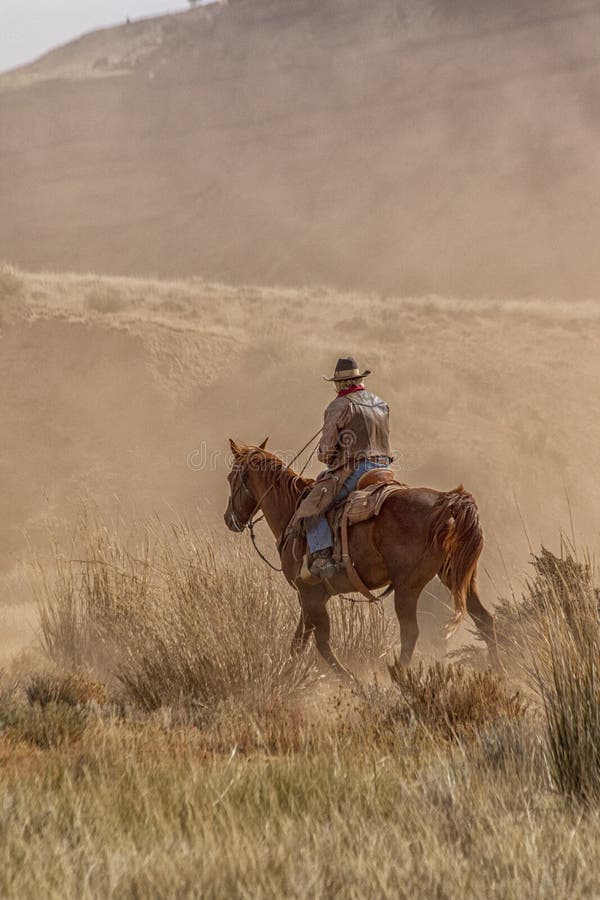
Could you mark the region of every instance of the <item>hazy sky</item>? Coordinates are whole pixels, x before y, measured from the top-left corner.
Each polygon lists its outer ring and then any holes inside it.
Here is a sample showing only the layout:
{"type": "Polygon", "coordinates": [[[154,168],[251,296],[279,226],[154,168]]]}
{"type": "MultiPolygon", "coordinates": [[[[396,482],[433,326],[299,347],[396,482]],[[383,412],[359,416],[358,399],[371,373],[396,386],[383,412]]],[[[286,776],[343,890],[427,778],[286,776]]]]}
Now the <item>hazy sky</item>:
{"type": "Polygon", "coordinates": [[[24,0],[0,0],[1,25],[0,30],[0,71],[28,62],[55,46],[96,28],[125,21],[126,17],[136,18],[189,8],[187,0],[35,0],[31,2],[24,0]]]}

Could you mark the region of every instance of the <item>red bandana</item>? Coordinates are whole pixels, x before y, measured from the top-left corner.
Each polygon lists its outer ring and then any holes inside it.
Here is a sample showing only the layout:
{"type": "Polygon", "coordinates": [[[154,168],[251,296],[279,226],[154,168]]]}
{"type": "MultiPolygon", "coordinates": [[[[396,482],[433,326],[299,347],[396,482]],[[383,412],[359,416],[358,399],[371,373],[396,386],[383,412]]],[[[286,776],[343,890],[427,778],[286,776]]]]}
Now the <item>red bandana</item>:
{"type": "Polygon", "coordinates": [[[360,385],[354,385],[338,392],[338,397],[342,397],[352,393],[365,390],[365,387],[360,385]]]}

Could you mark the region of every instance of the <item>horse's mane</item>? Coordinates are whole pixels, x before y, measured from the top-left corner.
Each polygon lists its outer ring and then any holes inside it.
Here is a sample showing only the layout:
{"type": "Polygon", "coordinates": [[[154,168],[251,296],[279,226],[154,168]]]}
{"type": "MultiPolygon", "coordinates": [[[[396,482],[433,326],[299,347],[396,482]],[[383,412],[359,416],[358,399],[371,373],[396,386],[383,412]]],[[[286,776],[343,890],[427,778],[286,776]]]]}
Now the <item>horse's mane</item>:
{"type": "Polygon", "coordinates": [[[247,465],[257,464],[257,468],[269,475],[269,486],[273,485],[273,489],[281,492],[295,505],[299,497],[308,486],[313,483],[314,479],[305,477],[296,472],[275,454],[257,446],[251,445],[244,449],[242,454],[247,465]]]}

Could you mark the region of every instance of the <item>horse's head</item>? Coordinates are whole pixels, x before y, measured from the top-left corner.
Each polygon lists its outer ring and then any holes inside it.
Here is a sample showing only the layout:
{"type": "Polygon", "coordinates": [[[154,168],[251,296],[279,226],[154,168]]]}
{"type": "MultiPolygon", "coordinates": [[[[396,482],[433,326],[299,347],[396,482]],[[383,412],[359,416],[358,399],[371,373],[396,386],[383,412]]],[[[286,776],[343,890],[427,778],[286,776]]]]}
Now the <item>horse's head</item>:
{"type": "Polygon", "coordinates": [[[230,494],[228,504],[224,516],[225,523],[229,530],[240,533],[245,528],[258,508],[260,499],[255,496],[249,484],[249,471],[257,452],[265,449],[268,438],[258,447],[252,447],[242,444],[230,439],[230,445],[233,456],[233,462],[231,470],[228,475],[230,494]]]}

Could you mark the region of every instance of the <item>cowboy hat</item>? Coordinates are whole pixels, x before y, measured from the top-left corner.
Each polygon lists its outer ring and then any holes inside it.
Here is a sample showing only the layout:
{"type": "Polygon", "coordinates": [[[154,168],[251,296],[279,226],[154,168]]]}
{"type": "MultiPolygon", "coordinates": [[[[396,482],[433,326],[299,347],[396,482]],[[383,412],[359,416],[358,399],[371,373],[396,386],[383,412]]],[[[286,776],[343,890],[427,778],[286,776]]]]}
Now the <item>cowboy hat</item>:
{"type": "Polygon", "coordinates": [[[363,378],[371,374],[371,370],[367,369],[363,372],[360,371],[357,361],[351,357],[338,359],[333,377],[321,376],[327,381],[332,382],[358,378],[363,378]]]}

